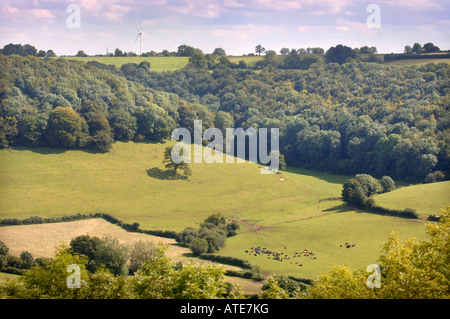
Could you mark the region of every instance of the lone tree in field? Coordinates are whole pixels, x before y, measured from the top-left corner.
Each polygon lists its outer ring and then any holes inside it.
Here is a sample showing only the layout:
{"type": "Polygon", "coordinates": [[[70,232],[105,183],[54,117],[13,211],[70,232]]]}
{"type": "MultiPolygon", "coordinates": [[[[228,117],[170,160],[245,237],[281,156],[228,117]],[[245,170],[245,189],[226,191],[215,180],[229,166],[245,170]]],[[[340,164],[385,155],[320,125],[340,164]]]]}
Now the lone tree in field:
{"type": "Polygon", "coordinates": [[[255,48],[255,51],[259,56],[267,50],[263,47],[262,46],[260,43],[259,46],[258,44],[255,48]]]}
{"type": "MultiPolygon", "coordinates": [[[[178,161],[174,162],[172,158],[172,152],[173,146],[171,147],[166,147],[164,154],[164,158],[163,163],[165,166],[166,170],[170,170],[174,172],[173,173],[174,177],[188,178],[191,174],[192,172],[188,164],[183,161],[178,161]],[[179,175],[179,170],[183,171],[183,173],[179,175]]],[[[181,149],[181,153],[179,154],[174,154],[181,157],[183,156],[183,149],[181,149]]]]}

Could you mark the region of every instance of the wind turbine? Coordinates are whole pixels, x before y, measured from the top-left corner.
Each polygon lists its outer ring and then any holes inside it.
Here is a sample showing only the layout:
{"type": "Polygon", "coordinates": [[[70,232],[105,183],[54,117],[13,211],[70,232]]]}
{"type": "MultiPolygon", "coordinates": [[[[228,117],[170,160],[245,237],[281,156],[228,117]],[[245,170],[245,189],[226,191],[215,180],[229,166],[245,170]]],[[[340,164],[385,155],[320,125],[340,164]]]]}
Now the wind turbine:
{"type": "Polygon", "coordinates": [[[140,41],[140,54],[139,54],[141,57],[141,44],[142,34],[143,34],[139,27],[137,26],[138,33],[137,37],[135,41],[136,42],[139,37],[140,41]]]}

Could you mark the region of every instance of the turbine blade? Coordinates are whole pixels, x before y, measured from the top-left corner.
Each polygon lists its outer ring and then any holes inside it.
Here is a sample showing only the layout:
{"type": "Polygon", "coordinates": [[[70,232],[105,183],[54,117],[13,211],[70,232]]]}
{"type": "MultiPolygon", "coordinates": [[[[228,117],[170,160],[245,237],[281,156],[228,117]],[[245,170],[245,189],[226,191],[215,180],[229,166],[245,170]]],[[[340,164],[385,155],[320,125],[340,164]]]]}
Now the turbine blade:
{"type": "Polygon", "coordinates": [[[141,34],[138,34],[137,38],[135,39],[135,43],[136,42],[138,38],[139,38],[141,34]]]}
{"type": "Polygon", "coordinates": [[[139,27],[140,26],[137,26],[138,32],[141,33],[142,33],[139,27]]]}

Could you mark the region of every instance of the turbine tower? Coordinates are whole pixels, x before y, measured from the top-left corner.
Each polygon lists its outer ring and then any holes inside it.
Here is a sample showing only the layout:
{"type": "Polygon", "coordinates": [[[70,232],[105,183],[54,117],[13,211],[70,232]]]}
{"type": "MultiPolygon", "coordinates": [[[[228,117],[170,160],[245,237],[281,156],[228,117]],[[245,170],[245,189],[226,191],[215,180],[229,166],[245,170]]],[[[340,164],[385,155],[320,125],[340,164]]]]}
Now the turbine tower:
{"type": "Polygon", "coordinates": [[[138,33],[137,37],[135,41],[136,42],[139,37],[140,43],[140,52],[139,56],[141,56],[141,44],[142,34],[143,34],[139,27],[137,26],[138,33]]]}

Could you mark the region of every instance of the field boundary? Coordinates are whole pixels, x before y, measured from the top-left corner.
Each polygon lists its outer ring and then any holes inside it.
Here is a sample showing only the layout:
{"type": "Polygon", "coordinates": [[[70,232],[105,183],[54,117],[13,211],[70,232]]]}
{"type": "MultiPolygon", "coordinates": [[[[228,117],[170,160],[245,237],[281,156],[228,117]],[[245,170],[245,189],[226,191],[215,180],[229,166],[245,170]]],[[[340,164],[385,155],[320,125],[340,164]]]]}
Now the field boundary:
{"type": "Polygon", "coordinates": [[[54,217],[48,218],[37,216],[33,216],[21,220],[16,218],[5,218],[0,220],[0,227],[4,226],[25,225],[42,224],[53,223],[68,222],[87,219],[100,218],[122,228],[127,231],[140,233],[162,237],[174,239],[176,238],[177,232],[173,231],[157,230],[144,230],[139,228],[139,223],[128,224],[109,214],[101,213],[96,213],[94,214],[83,214],[69,215],[58,217],[54,217]]]}

